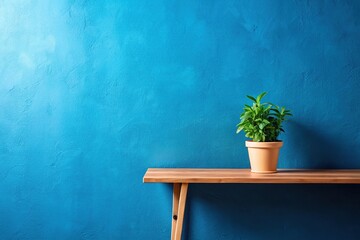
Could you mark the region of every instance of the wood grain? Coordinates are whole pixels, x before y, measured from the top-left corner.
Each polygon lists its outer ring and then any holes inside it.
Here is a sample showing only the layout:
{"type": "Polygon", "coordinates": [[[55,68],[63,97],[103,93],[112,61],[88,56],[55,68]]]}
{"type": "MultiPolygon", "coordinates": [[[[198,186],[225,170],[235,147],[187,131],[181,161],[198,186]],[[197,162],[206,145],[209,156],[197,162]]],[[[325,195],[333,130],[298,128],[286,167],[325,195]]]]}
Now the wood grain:
{"type": "Polygon", "coordinates": [[[181,184],[179,183],[174,183],[173,186],[173,202],[172,219],[172,227],[171,236],[171,240],[175,240],[175,233],[177,221],[178,215],[179,200],[180,194],[181,184]],[[176,216],[175,218],[173,217],[176,216]]]}
{"type": "Polygon", "coordinates": [[[184,218],[185,209],[187,194],[188,188],[188,184],[186,183],[182,183],[181,186],[179,202],[178,211],[178,218],[176,224],[175,235],[174,240],[181,240],[182,231],[184,218]]]}
{"type": "Polygon", "coordinates": [[[343,169],[335,170],[288,169],[284,169],[280,170],[276,173],[268,174],[261,174],[251,173],[249,169],[216,169],[164,168],[149,168],[143,178],[144,183],[226,183],[277,183],[282,184],[290,183],[309,184],[313,183],[332,184],[360,184],[360,170],[347,170],[343,169]]]}

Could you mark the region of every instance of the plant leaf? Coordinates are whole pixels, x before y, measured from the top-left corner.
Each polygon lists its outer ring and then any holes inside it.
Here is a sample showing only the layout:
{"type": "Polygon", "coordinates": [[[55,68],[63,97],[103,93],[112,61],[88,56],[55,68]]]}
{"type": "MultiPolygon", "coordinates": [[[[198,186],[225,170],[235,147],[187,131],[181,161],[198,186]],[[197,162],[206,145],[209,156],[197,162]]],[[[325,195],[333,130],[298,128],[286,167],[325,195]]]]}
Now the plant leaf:
{"type": "Polygon", "coordinates": [[[252,101],[256,102],[256,99],[254,97],[247,95],[247,98],[251,99],[252,101]]]}
{"type": "Polygon", "coordinates": [[[236,132],[237,134],[242,131],[244,127],[243,126],[239,126],[241,127],[238,127],[236,132]]]}
{"type": "Polygon", "coordinates": [[[258,104],[260,102],[263,97],[268,93],[266,92],[265,92],[261,93],[261,94],[257,96],[256,101],[258,104]]]}

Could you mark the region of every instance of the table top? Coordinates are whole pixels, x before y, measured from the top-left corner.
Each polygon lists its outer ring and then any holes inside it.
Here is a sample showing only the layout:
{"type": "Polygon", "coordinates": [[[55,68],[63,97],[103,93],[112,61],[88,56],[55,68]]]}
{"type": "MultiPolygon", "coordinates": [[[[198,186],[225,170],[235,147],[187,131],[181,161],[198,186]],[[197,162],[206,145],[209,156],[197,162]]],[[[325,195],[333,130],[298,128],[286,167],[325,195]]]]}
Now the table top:
{"type": "Polygon", "coordinates": [[[149,168],[145,174],[143,179],[144,183],[280,183],[314,184],[318,183],[325,184],[360,184],[360,169],[339,169],[335,170],[319,169],[281,169],[276,173],[265,174],[253,173],[248,169],[211,169],[189,168],[149,168]]]}

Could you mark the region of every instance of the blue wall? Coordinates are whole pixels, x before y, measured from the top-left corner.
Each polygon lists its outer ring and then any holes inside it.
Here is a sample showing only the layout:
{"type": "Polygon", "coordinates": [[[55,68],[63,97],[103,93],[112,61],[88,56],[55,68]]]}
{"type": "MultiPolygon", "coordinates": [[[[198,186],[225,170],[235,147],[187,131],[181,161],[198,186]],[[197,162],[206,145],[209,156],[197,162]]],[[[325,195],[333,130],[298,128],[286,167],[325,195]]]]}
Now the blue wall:
{"type": "MultiPolygon", "coordinates": [[[[293,110],[294,118],[285,125],[287,133],[281,137],[285,142],[279,164],[280,168],[360,168],[360,99],[360,1],[355,1],[157,1],[78,1],[74,0],[34,1],[9,0],[0,2],[0,239],[170,239],[171,186],[163,184],[142,184],[142,177],[147,167],[204,167],[249,168],[243,136],[234,133],[246,95],[269,91],[267,99],[293,110]]],[[[351,185],[296,185],[194,185],[190,187],[184,235],[187,239],[360,239],[360,187],[351,185]]]]}

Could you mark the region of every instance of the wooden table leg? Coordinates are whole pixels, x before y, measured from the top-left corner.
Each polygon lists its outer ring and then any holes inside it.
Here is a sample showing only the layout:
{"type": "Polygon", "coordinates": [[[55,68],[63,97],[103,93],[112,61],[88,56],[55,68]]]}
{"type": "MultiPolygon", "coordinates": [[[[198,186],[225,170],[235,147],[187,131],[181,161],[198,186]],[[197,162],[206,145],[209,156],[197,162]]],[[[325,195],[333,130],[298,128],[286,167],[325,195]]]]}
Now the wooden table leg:
{"type": "Polygon", "coordinates": [[[172,227],[171,236],[171,240],[174,240],[175,238],[175,233],[176,225],[178,217],[178,211],[180,192],[181,184],[179,183],[174,183],[173,186],[173,201],[172,218],[172,227]]]}
{"type": "Polygon", "coordinates": [[[183,225],[184,216],[186,200],[188,188],[188,183],[182,183],[181,186],[180,190],[180,194],[178,204],[177,218],[175,227],[175,231],[174,240],[181,240],[182,229],[183,225]]]}

